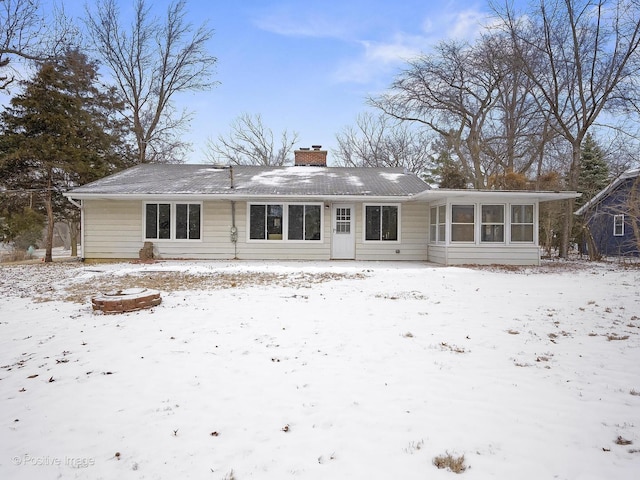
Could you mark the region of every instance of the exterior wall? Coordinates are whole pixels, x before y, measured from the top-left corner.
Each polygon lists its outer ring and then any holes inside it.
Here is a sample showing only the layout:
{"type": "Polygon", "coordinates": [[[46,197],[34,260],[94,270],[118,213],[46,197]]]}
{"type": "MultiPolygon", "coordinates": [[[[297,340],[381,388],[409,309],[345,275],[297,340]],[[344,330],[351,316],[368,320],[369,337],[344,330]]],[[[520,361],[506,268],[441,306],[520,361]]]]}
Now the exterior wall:
{"type": "MultiPolygon", "coordinates": [[[[248,212],[248,202],[237,202],[236,211],[236,224],[238,229],[237,258],[251,260],[276,260],[280,259],[303,260],[328,260],[330,256],[331,215],[329,210],[324,209],[322,239],[318,241],[285,241],[249,240],[247,212],[248,212]]],[[[256,201],[251,203],[261,203],[258,199],[256,201]]],[[[267,203],[277,203],[272,200],[267,203]]]]}
{"type": "Polygon", "coordinates": [[[356,260],[402,260],[427,261],[428,211],[424,203],[405,203],[400,205],[400,241],[383,241],[377,242],[365,241],[364,223],[364,203],[357,203],[355,207],[356,215],[356,260]]]}
{"type": "Polygon", "coordinates": [[[507,197],[501,199],[493,199],[489,201],[478,198],[466,198],[462,200],[448,200],[440,202],[435,202],[426,208],[427,216],[431,214],[431,207],[446,205],[445,240],[435,243],[429,237],[428,256],[428,261],[448,265],[474,264],[535,265],[540,265],[540,249],[538,245],[538,202],[524,200],[512,201],[507,197]],[[475,205],[474,230],[474,242],[451,242],[451,205],[475,205]],[[504,205],[504,241],[499,243],[481,242],[481,205],[504,205]],[[511,230],[510,219],[511,205],[533,205],[533,242],[510,242],[510,236],[511,230]]]}
{"type": "Polygon", "coordinates": [[[83,257],[88,259],[137,258],[139,249],[143,246],[142,234],[141,202],[134,201],[84,200],[83,205],[83,218],[82,247],[83,257]]]}
{"type": "MultiPolygon", "coordinates": [[[[445,265],[462,264],[494,264],[537,265],[541,262],[537,236],[538,222],[538,203],[519,201],[514,204],[534,204],[534,242],[509,244],[509,227],[505,224],[505,242],[500,244],[484,244],[479,241],[479,219],[476,214],[476,243],[458,243],[449,241],[451,204],[469,204],[475,201],[466,199],[460,202],[447,201],[446,242],[429,243],[429,210],[431,205],[415,202],[400,204],[400,241],[365,241],[364,228],[364,202],[353,202],[355,218],[355,260],[396,260],[429,261],[445,265]]],[[[158,258],[211,259],[266,259],[327,260],[331,259],[332,208],[323,208],[323,238],[319,241],[248,240],[248,202],[235,202],[235,214],[232,213],[232,201],[202,201],[202,240],[153,240],[154,253],[158,258]],[[237,244],[230,240],[234,217],[237,230],[237,244]]],[[[143,232],[144,214],[144,201],[83,200],[83,256],[88,259],[137,258],[145,241],[143,232]]],[[[505,221],[508,225],[509,203],[505,201],[505,221]]],[[[501,203],[493,200],[491,204],[501,203]]]]}
{"type": "MultiPolygon", "coordinates": [[[[498,247],[476,246],[450,246],[446,247],[446,265],[452,265],[470,264],[483,265],[499,264],[506,265],[540,265],[540,250],[538,246],[534,245],[532,246],[502,246],[498,247]]],[[[435,260],[430,257],[430,261],[440,263],[435,260]]]]}
{"type": "MultiPolygon", "coordinates": [[[[152,240],[155,257],[167,259],[233,259],[276,260],[280,259],[313,260],[329,260],[331,256],[332,221],[330,208],[323,208],[323,233],[321,241],[258,241],[249,239],[247,215],[248,209],[247,202],[235,202],[235,215],[232,214],[232,203],[228,201],[204,201],[202,205],[202,240],[152,240]],[[231,229],[234,217],[237,230],[237,244],[231,241],[231,229]]],[[[87,259],[109,259],[138,258],[145,241],[143,230],[144,216],[144,201],[85,200],[83,220],[83,256],[87,259]]],[[[427,216],[424,204],[402,204],[400,211],[400,242],[365,242],[363,228],[364,208],[362,203],[354,202],[356,260],[427,260],[427,216]]]]}
{"type": "MultiPolygon", "coordinates": [[[[83,257],[89,259],[138,258],[139,252],[145,241],[143,231],[143,201],[85,200],[83,220],[83,257]]],[[[203,217],[202,240],[177,241],[161,240],[152,240],[154,248],[154,255],[159,258],[214,259],[229,259],[234,257],[233,245],[230,239],[231,217],[231,202],[203,202],[203,217]]]]}
{"type": "Polygon", "coordinates": [[[638,179],[630,178],[623,182],[604,199],[587,212],[586,219],[598,253],[609,256],[636,256],[640,255],[632,223],[634,215],[630,214],[629,197],[633,184],[638,179]],[[618,236],[614,234],[614,216],[624,214],[624,235],[618,236]]]}

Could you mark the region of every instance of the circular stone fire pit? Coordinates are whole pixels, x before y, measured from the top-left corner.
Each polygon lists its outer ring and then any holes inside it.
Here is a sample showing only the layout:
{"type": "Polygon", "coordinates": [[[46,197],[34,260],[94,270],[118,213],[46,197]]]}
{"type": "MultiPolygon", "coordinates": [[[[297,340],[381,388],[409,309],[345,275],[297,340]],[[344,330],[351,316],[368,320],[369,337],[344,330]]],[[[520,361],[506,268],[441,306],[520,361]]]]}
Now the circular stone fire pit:
{"type": "Polygon", "coordinates": [[[114,292],[101,294],[92,298],[92,306],[93,310],[99,310],[107,314],[131,312],[151,308],[160,304],[161,302],[160,292],[156,290],[141,288],[132,288],[114,292]]]}

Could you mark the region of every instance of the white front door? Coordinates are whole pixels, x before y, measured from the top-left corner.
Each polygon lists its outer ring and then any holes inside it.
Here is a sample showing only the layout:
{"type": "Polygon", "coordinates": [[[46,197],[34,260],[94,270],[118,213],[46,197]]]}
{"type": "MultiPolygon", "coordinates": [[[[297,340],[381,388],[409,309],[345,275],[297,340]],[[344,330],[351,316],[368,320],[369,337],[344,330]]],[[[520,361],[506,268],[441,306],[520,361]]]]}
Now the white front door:
{"type": "Polygon", "coordinates": [[[350,204],[334,204],[332,208],[332,259],[355,259],[355,236],[354,219],[355,215],[354,206],[350,204]]]}

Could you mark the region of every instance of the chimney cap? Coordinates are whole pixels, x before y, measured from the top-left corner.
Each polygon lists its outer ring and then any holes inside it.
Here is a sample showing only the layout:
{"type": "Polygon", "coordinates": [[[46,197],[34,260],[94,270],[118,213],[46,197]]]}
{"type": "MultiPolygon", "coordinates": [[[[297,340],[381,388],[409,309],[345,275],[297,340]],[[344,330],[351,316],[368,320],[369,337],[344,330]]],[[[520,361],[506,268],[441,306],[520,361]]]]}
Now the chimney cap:
{"type": "Polygon", "coordinates": [[[323,145],[312,145],[312,148],[315,150],[320,150],[322,146],[323,145]]]}

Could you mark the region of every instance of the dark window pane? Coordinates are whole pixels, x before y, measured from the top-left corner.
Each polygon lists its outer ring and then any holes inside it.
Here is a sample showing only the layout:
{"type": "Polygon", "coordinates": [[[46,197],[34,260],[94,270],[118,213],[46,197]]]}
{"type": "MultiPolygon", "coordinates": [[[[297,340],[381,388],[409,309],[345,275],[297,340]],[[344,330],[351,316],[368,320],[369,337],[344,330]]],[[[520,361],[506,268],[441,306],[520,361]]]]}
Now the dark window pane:
{"type": "Polygon", "coordinates": [[[282,233],[283,223],[282,219],[283,213],[283,209],[282,205],[267,205],[267,239],[272,240],[282,240],[282,233]]]}
{"type": "Polygon", "coordinates": [[[200,239],[200,226],[201,222],[200,217],[201,213],[201,206],[198,204],[190,204],[189,207],[189,239],[200,239]]]}
{"type": "Polygon", "coordinates": [[[378,206],[366,206],[366,232],[365,236],[366,240],[381,240],[381,208],[378,206]]]}
{"type": "Polygon", "coordinates": [[[145,238],[149,239],[153,239],[157,238],[157,216],[158,208],[157,204],[146,204],[145,221],[146,222],[145,229],[145,238]]]}
{"type": "Polygon", "coordinates": [[[290,205],[288,208],[288,239],[293,240],[303,240],[304,220],[304,205],[290,205]]]}
{"type": "Polygon", "coordinates": [[[533,225],[512,225],[511,230],[511,240],[515,242],[533,242],[533,225]]]}
{"type": "Polygon", "coordinates": [[[504,205],[482,205],[482,223],[504,223],[504,205]]]}
{"type": "Polygon", "coordinates": [[[250,239],[265,239],[266,223],[265,224],[266,216],[266,205],[250,205],[250,239]]]}
{"type": "Polygon", "coordinates": [[[321,207],[318,205],[309,205],[305,207],[305,240],[320,240],[321,236],[321,207]]]}
{"type": "Polygon", "coordinates": [[[451,241],[466,242],[474,242],[474,224],[456,224],[452,225],[451,232],[451,241]]]}
{"type": "Polygon", "coordinates": [[[383,206],[382,209],[382,240],[389,241],[394,241],[398,239],[398,233],[397,228],[398,224],[398,220],[397,216],[398,208],[394,206],[383,206]]]}
{"type": "Polygon", "coordinates": [[[481,241],[486,242],[504,242],[504,225],[483,225],[481,229],[481,241]]]}
{"type": "Polygon", "coordinates": [[[158,227],[158,238],[163,239],[170,239],[171,237],[170,226],[171,222],[170,218],[171,204],[159,204],[158,227]]]}
{"type": "Polygon", "coordinates": [[[187,230],[188,224],[187,220],[187,216],[188,204],[176,204],[176,239],[188,239],[187,230]]]}
{"type": "Polygon", "coordinates": [[[452,223],[474,223],[474,205],[453,205],[452,208],[452,223]]]}

